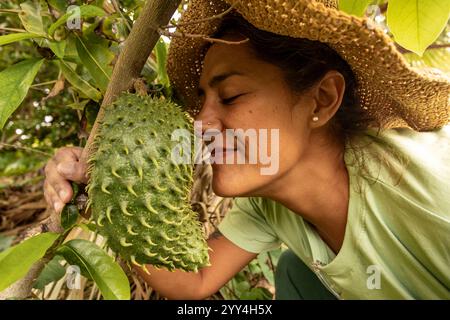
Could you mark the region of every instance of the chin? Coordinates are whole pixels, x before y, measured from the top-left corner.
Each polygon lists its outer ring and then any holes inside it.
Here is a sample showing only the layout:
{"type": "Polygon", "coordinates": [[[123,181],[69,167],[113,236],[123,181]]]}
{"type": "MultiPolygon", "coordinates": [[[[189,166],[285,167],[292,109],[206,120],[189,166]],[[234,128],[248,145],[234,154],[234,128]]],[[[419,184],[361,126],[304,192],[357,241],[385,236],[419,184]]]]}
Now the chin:
{"type": "Polygon", "coordinates": [[[222,168],[218,169],[213,167],[212,188],[216,195],[222,197],[235,197],[241,195],[240,189],[243,187],[241,182],[240,186],[237,180],[236,182],[232,174],[225,172],[228,170],[222,170],[222,168]]]}
{"type": "Polygon", "coordinates": [[[252,192],[255,188],[248,183],[253,180],[254,180],[249,172],[245,173],[243,167],[239,165],[231,165],[217,164],[212,166],[213,170],[212,183],[212,188],[214,192],[217,196],[224,197],[229,197],[252,196],[252,192]]]}

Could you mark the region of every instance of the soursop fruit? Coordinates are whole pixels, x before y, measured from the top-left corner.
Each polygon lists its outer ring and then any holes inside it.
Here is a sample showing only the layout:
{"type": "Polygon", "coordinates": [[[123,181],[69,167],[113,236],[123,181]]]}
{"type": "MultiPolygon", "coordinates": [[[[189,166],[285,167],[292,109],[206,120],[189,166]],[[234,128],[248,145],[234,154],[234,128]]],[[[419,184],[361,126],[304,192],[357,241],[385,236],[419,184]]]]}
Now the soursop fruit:
{"type": "Polygon", "coordinates": [[[99,132],[93,141],[98,150],[89,161],[90,180],[88,185],[89,205],[100,234],[106,237],[108,245],[124,259],[137,265],[150,264],[170,270],[179,269],[187,271],[196,271],[201,267],[209,265],[208,247],[197,214],[191,209],[189,196],[193,181],[193,162],[177,164],[171,160],[171,150],[177,150],[182,154],[181,148],[173,148],[181,142],[171,140],[171,134],[176,129],[187,129],[193,142],[192,118],[171,101],[156,99],[126,93],[120,96],[114,103],[107,107],[99,132]]]}

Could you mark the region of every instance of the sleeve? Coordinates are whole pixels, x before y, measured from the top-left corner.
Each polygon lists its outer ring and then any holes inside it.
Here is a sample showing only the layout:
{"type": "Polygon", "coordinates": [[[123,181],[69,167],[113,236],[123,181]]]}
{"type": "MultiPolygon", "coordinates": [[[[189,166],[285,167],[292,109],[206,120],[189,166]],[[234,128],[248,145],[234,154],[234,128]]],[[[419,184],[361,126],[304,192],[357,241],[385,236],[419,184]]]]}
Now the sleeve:
{"type": "Polygon", "coordinates": [[[281,245],[281,241],[265,218],[263,212],[262,198],[244,198],[240,197],[233,200],[232,208],[226,213],[224,218],[218,226],[219,231],[228,239],[236,245],[247,251],[254,253],[258,253],[269,250],[275,249],[281,245]]]}

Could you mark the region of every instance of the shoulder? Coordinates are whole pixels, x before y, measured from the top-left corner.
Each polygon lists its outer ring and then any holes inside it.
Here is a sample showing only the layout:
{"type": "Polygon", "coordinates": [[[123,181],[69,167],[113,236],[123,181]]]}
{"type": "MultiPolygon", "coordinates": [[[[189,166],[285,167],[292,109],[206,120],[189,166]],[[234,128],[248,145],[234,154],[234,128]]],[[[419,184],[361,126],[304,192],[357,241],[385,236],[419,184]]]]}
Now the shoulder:
{"type": "MultiPolygon", "coordinates": [[[[383,130],[379,132],[374,129],[369,129],[359,142],[358,146],[360,150],[353,153],[353,157],[345,156],[352,159],[362,155],[364,159],[364,169],[359,172],[360,176],[367,184],[365,193],[379,202],[383,201],[388,203],[395,199],[403,204],[407,202],[412,204],[423,212],[432,212],[442,218],[450,220],[450,199],[446,194],[446,190],[450,189],[450,133],[450,124],[439,129],[425,132],[420,132],[405,128],[383,130]]],[[[351,165],[352,170],[356,174],[356,169],[351,165]]]]}
{"type": "Polygon", "coordinates": [[[360,173],[367,178],[379,178],[386,183],[394,183],[398,179],[393,179],[396,173],[404,172],[425,178],[431,178],[438,173],[442,177],[450,178],[450,166],[448,166],[450,159],[450,124],[434,131],[420,132],[405,128],[387,129],[380,131],[373,129],[368,129],[364,133],[357,137],[347,144],[346,153],[346,160],[352,168],[363,163],[366,170],[360,173]]]}

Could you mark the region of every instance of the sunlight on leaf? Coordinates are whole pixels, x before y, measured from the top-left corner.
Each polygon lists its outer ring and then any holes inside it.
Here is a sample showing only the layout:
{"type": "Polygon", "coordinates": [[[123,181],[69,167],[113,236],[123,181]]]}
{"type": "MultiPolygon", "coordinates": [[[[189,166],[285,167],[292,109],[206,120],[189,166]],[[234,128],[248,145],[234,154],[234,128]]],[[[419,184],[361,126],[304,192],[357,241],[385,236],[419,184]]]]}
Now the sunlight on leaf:
{"type": "Polygon", "coordinates": [[[373,0],[340,0],[339,3],[339,9],[349,14],[354,15],[359,17],[363,16],[368,6],[372,1],[373,0]]]}
{"type": "Polygon", "coordinates": [[[60,235],[56,233],[43,233],[26,240],[15,246],[11,247],[0,253],[0,292],[18,280],[25,276],[28,271],[34,263],[43,257],[46,252],[60,235]]]}
{"type": "Polygon", "coordinates": [[[35,3],[31,1],[26,1],[28,2],[21,3],[20,6],[22,10],[19,14],[19,17],[24,27],[28,32],[38,34],[44,36],[46,35],[43,25],[41,14],[40,5],[35,3]]]}
{"type": "Polygon", "coordinates": [[[77,265],[84,275],[94,280],[102,293],[105,300],[130,300],[130,287],[128,279],[121,267],[102,249],[95,244],[87,240],[75,239],[67,242],[57,251],[72,265],[77,265]]]}
{"type": "Polygon", "coordinates": [[[424,52],[439,36],[446,26],[450,15],[450,1],[430,0],[390,0],[387,13],[387,23],[395,41],[403,47],[421,56],[424,52]]]}
{"type": "Polygon", "coordinates": [[[24,32],[20,32],[22,33],[16,33],[0,36],[0,46],[4,45],[18,41],[35,38],[41,38],[45,36],[34,33],[24,32]]]}
{"type": "Polygon", "coordinates": [[[24,99],[32,83],[44,60],[45,59],[30,59],[18,63],[0,72],[0,130],[1,130],[10,116],[20,105],[24,99]]]}

